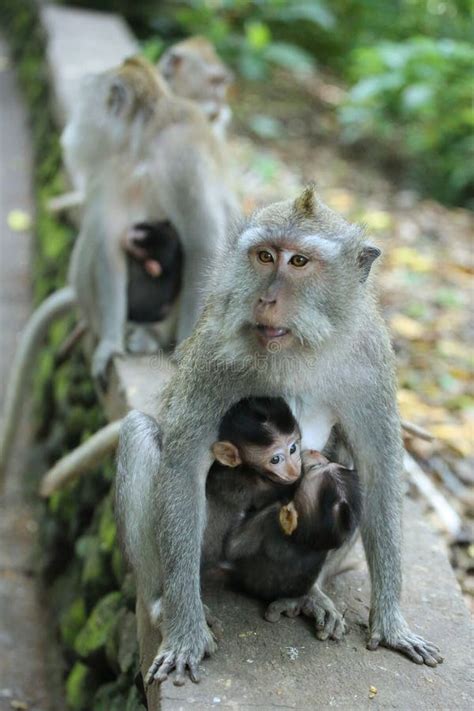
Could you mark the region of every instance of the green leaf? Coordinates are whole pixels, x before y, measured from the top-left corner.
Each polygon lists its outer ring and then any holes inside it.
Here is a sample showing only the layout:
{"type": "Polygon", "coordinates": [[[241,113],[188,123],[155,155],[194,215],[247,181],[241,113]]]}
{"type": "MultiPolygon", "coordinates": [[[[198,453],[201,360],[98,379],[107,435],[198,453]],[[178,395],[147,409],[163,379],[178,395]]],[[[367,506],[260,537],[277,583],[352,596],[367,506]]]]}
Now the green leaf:
{"type": "Polygon", "coordinates": [[[282,42],[272,42],[265,50],[264,55],[265,59],[284,68],[289,69],[295,72],[309,72],[313,70],[315,66],[315,60],[309,53],[293,44],[282,42]]]}
{"type": "Polygon", "coordinates": [[[266,47],[271,42],[271,34],[270,30],[266,24],[259,22],[250,22],[246,24],[245,31],[246,38],[249,44],[253,49],[260,50],[266,47]]]}

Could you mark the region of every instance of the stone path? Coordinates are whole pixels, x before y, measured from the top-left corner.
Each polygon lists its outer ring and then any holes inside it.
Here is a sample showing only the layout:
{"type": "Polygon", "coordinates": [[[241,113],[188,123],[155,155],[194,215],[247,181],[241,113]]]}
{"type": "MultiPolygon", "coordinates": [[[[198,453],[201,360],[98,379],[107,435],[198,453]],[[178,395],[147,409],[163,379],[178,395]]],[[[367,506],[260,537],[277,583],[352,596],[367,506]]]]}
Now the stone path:
{"type": "MultiPolygon", "coordinates": [[[[14,708],[32,711],[51,711],[64,708],[57,693],[53,693],[53,675],[49,667],[51,646],[48,639],[45,608],[41,605],[37,588],[32,573],[32,561],[37,527],[32,504],[23,493],[22,478],[28,434],[27,423],[23,423],[18,438],[22,445],[16,448],[8,474],[5,493],[0,499],[0,711],[10,711],[14,708]]],[[[8,217],[12,210],[20,210],[31,215],[33,207],[31,188],[32,157],[25,112],[17,87],[13,70],[7,63],[7,46],[0,39],[0,400],[4,397],[6,380],[17,342],[18,335],[29,314],[31,306],[30,275],[31,230],[15,231],[8,227],[8,217]]]]}

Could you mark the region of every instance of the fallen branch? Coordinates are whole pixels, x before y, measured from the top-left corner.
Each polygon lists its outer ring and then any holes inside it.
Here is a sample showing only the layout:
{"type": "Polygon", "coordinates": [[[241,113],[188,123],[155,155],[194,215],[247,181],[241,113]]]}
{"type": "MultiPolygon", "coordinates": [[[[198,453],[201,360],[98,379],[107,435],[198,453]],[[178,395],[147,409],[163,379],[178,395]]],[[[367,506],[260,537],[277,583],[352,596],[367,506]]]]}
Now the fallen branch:
{"type": "Polygon", "coordinates": [[[404,460],[404,467],[418,491],[422,494],[439,517],[445,529],[453,538],[457,538],[461,532],[462,528],[462,521],[459,515],[443,495],[438,490],[433,483],[410,454],[405,451],[404,460]]]}
{"type": "Polygon", "coordinates": [[[57,462],[46,474],[43,478],[40,487],[40,496],[45,497],[49,496],[94,467],[105,457],[116,449],[118,443],[121,420],[117,420],[107,425],[93,435],[85,442],[57,462]]]}

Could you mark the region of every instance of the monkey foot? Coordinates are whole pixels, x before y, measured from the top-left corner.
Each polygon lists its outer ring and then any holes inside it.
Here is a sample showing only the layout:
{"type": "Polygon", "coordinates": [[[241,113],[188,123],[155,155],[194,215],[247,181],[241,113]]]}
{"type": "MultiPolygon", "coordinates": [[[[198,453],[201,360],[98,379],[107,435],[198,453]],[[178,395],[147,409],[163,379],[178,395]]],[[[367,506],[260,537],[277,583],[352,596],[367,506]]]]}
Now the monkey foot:
{"type": "Polygon", "coordinates": [[[393,649],[403,654],[416,663],[434,667],[443,662],[443,658],[438,647],[432,643],[425,640],[421,637],[411,632],[408,627],[404,626],[399,630],[389,635],[385,638],[379,632],[372,632],[366,647],[372,651],[381,646],[393,649]]]}
{"type": "MultiPolygon", "coordinates": [[[[146,675],[145,682],[146,687],[155,681],[160,684],[166,680],[174,669],[175,673],[173,684],[177,686],[184,685],[187,672],[190,678],[195,684],[200,681],[198,666],[203,658],[213,653],[217,647],[214,636],[214,630],[212,631],[205,625],[193,641],[188,634],[184,643],[175,643],[171,640],[164,639],[146,675]]],[[[213,626],[218,621],[212,616],[207,608],[205,608],[206,618],[212,620],[213,626]]]]}
{"type": "Polygon", "coordinates": [[[340,640],[346,632],[346,625],[344,618],[334,605],[331,599],[327,596],[316,586],[310,593],[299,598],[284,598],[276,601],[270,604],[265,613],[265,618],[271,622],[277,622],[283,613],[289,617],[295,617],[302,614],[315,620],[316,624],[316,637],[323,641],[329,638],[336,640],[340,640]]]}

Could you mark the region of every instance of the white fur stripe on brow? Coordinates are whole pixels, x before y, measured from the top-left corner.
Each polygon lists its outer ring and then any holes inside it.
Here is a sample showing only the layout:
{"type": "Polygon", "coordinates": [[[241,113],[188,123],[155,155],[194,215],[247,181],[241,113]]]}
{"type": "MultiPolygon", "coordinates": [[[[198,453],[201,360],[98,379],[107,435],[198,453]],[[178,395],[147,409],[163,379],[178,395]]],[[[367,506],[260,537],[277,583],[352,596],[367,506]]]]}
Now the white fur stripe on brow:
{"type": "MultiPolygon", "coordinates": [[[[302,249],[307,248],[316,249],[323,255],[330,258],[338,255],[341,249],[342,241],[337,239],[332,240],[317,234],[313,234],[294,238],[291,240],[299,244],[302,249]]],[[[246,250],[265,241],[265,229],[261,227],[252,227],[243,232],[238,241],[238,247],[243,250],[246,250]]],[[[270,237],[269,241],[275,238],[270,237]]]]}

